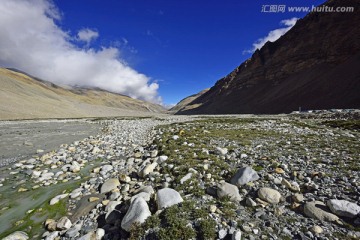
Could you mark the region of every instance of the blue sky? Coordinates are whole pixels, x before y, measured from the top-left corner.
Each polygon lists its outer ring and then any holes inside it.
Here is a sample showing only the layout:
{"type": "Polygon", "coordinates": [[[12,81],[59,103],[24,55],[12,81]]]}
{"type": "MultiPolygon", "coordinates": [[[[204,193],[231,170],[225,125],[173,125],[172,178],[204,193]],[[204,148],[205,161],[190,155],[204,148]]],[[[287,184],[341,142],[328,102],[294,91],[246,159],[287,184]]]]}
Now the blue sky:
{"type": "MultiPolygon", "coordinates": [[[[261,11],[263,5],[308,6],[321,4],[324,0],[205,0],[82,0],[54,0],[51,6],[46,5],[47,0],[36,0],[39,9],[47,13],[38,21],[43,23],[45,18],[55,19],[56,26],[49,27],[38,30],[39,41],[45,41],[43,36],[51,32],[59,32],[48,39],[56,39],[43,43],[48,45],[43,52],[49,52],[48,48],[58,41],[66,48],[69,43],[72,52],[81,51],[73,59],[77,59],[85,53],[98,58],[104,55],[118,58],[120,62],[126,62],[129,67],[125,75],[133,74],[137,76],[134,81],[139,81],[139,85],[133,86],[118,86],[121,91],[135,97],[151,100],[155,99],[156,94],[160,96],[164,104],[173,104],[185,97],[212,86],[217,80],[226,75],[252,55],[243,51],[251,50],[257,40],[266,37],[272,30],[284,28],[280,23],[283,19],[302,18],[307,13],[265,13],[261,11]],[[85,35],[83,39],[78,32],[85,29],[96,35],[85,35]],[[141,83],[145,83],[146,87],[137,93],[135,88],[140,88],[141,83]],[[155,95],[148,99],[143,95],[150,94],[155,95]],[[150,85],[154,81],[158,83],[158,90],[156,84],[150,85]],[[57,11],[50,11],[55,7],[57,11]]],[[[20,0],[14,8],[23,9],[23,13],[19,10],[19,16],[9,16],[6,20],[12,23],[26,15],[25,11],[35,5],[26,5],[27,0],[20,0]]],[[[13,67],[15,61],[0,59],[0,64],[13,67]]],[[[28,65],[15,66],[33,72],[36,66],[25,68],[35,60],[30,59],[28,65]]],[[[50,73],[43,72],[35,73],[46,78],[50,73]]],[[[75,80],[69,79],[66,84],[76,84],[75,80]]],[[[9,0],[4,0],[3,5],[14,3],[9,0]]],[[[8,41],[12,45],[10,37],[6,36],[4,42],[8,41]]],[[[66,71],[71,71],[71,66],[66,66],[66,71]]],[[[0,26],[0,38],[4,35],[0,26]]],[[[127,68],[120,64],[117,69],[127,68]]],[[[92,84],[101,87],[106,86],[105,82],[101,85],[92,84]]],[[[20,56],[23,60],[30,56],[20,56]]],[[[78,78],[88,76],[79,74],[78,78]]],[[[55,63],[60,66],[59,60],[55,63]]],[[[94,77],[93,83],[97,81],[94,77]]]]}

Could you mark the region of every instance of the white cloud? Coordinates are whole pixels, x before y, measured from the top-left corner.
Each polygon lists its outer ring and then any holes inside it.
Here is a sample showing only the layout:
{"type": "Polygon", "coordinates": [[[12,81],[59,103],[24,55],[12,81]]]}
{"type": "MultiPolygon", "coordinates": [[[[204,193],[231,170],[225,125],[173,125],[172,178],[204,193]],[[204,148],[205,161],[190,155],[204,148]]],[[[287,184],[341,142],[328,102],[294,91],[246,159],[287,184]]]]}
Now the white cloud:
{"type": "MultiPolygon", "coordinates": [[[[57,21],[61,20],[60,15],[58,11],[51,1],[43,0],[0,0],[0,66],[17,68],[37,77],[60,84],[94,87],[98,87],[106,90],[157,103],[161,103],[161,97],[158,96],[158,87],[160,86],[145,75],[140,73],[128,66],[124,60],[119,58],[120,50],[114,47],[103,47],[99,49],[89,48],[80,48],[71,42],[77,36],[71,36],[68,32],[63,30],[57,25],[57,21]]],[[[82,37],[89,40],[93,39],[95,35],[91,34],[82,37]]]]}
{"type": "Polygon", "coordinates": [[[289,19],[286,19],[281,21],[280,24],[285,26],[285,27],[273,30],[268,33],[268,35],[262,38],[261,38],[254,42],[251,50],[245,50],[244,53],[252,53],[257,50],[255,49],[260,49],[265,43],[269,41],[272,42],[276,41],[278,39],[293,27],[298,19],[299,18],[293,18],[289,19]]]}
{"type": "Polygon", "coordinates": [[[88,44],[92,41],[99,37],[99,33],[96,31],[92,30],[88,28],[84,28],[79,31],[77,35],[78,36],[78,40],[85,42],[88,44]]]}

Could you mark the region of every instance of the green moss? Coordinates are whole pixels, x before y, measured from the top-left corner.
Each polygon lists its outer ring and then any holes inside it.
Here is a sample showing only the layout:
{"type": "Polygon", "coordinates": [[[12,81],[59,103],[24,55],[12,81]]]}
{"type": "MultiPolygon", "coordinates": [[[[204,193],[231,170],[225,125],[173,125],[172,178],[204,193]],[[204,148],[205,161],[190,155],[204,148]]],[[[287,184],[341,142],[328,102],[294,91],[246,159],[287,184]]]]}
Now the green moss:
{"type": "Polygon", "coordinates": [[[28,214],[22,219],[15,222],[12,228],[0,234],[0,238],[4,237],[16,231],[23,231],[27,233],[31,237],[39,235],[43,230],[43,223],[42,223],[45,219],[49,218],[56,219],[60,218],[61,216],[65,216],[67,212],[66,200],[60,200],[57,204],[51,205],[47,202],[41,208],[37,208],[32,212],[28,214]],[[44,219],[40,222],[39,219],[44,219]]]}
{"type": "Polygon", "coordinates": [[[230,220],[234,219],[236,215],[237,205],[229,199],[231,198],[227,196],[225,196],[225,197],[217,199],[217,202],[222,213],[223,217],[229,220],[230,220]]]}
{"type": "Polygon", "coordinates": [[[203,207],[197,205],[196,201],[185,201],[180,204],[165,209],[158,215],[153,215],[146,220],[143,224],[137,224],[132,226],[131,233],[131,239],[142,239],[149,234],[151,234],[151,237],[155,239],[191,239],[197,236],[207,236],[212,234],[209,227],[214,225],[209,217],[207,209],[203,207]],[[202,227],[196,228],[191,227],[199,218],[201,222],[207,220],[210,223],[202,223],[202,227]]]}
{"type": "Polygon", "coordinates": [[[179,219],[179,220],[175,222],[167,227],[163,228],[160,229],[157,235],[159,239],[164,240],[182,239],[186,240],[195,238],[196,237],[196,233],[194,229],[192,227],[188,226],[186,221],[179,219]]]}
{"type": "Polygon", "coordinates": [[[198,225],[199,225],[198,239],[205,239],[203,240],[210,239],[215,239],[217,234],[216,231],[216,224],[215,220],[209,218],[207,219],[206,219],[199,221],[198,225]]]}
{"type": "Polygon", "coordinates": [[[264,169],[264,167],[259,165],[255,165],[254,167],[253,165],[253,169],[256,171],[260,171],[264,169]]]}

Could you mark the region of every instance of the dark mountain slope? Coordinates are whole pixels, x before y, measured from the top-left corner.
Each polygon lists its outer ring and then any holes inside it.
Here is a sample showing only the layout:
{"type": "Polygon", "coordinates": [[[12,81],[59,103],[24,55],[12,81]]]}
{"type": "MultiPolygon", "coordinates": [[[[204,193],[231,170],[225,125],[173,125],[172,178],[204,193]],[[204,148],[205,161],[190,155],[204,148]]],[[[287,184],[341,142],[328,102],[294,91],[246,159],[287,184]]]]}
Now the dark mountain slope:
{"type": "Polygon", "coordinates": [[[221,79],[206,93],[191,102],[187,108],[180,110],[177,114],[216,114],[249,113],[261,114],[276,113],[286,113],[296,110],[300,107],[307,109],[352,108],[360,108],[360,5],[358,0],[330,0],[324,4],[331,7],[353,6],[356,10],[352,13],[322,13],[314,12],[299,20],[291,30],[275,42],[268,42],[249,59],[243,63],[225,78],[221,79]]]}

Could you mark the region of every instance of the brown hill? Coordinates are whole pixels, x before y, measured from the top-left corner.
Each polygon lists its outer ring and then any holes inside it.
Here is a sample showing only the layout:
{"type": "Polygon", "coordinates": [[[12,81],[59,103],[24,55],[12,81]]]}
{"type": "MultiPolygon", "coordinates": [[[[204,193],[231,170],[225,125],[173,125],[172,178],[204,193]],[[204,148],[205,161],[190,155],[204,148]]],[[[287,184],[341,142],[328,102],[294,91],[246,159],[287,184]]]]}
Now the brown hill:
{"type": "Polygon", "coordinates": [[[266,114],[271,113],[287,113],[301,108],[306,109],[355,108],[360,108],[360,27],[360,9],[358,0],[330,0],[324,4],[335,9],[338,7],[353,6],[355,10],[351,13],[327,13],[313,12],[298,21],[292,29],[275,42],[268,42],[249,59],[243,63],[230,74],[217,82],[210,90],[190,103],[188,107],[179,111],[178,114],[221,114],[244,113],[266,114]]]}
{"type": "Polygon", "coordinates": [[[208,87],[207,89],[205,89],[196,94],[194,94],[190,96],[183,99],[173,107],[171,109],[167,110],[172,113],[177,113],[175,112],[187,110],[189,109],[187,108],[191,106],[189,104],[199,97],[206,93],[209,89],[208,87]]]}
{"type": "Polygon", "coordinates": [[[113,116],[123,116],[150,115],[165,112],[162,106],[130,98],[130,97],[109,92],[99,89],[89,89],[62,87],[42,80],[36,79],[28,75],[17,70],[12,70],[0,68],[0,120],[21,119],[56,118],[104,117],[113,116]]]}

